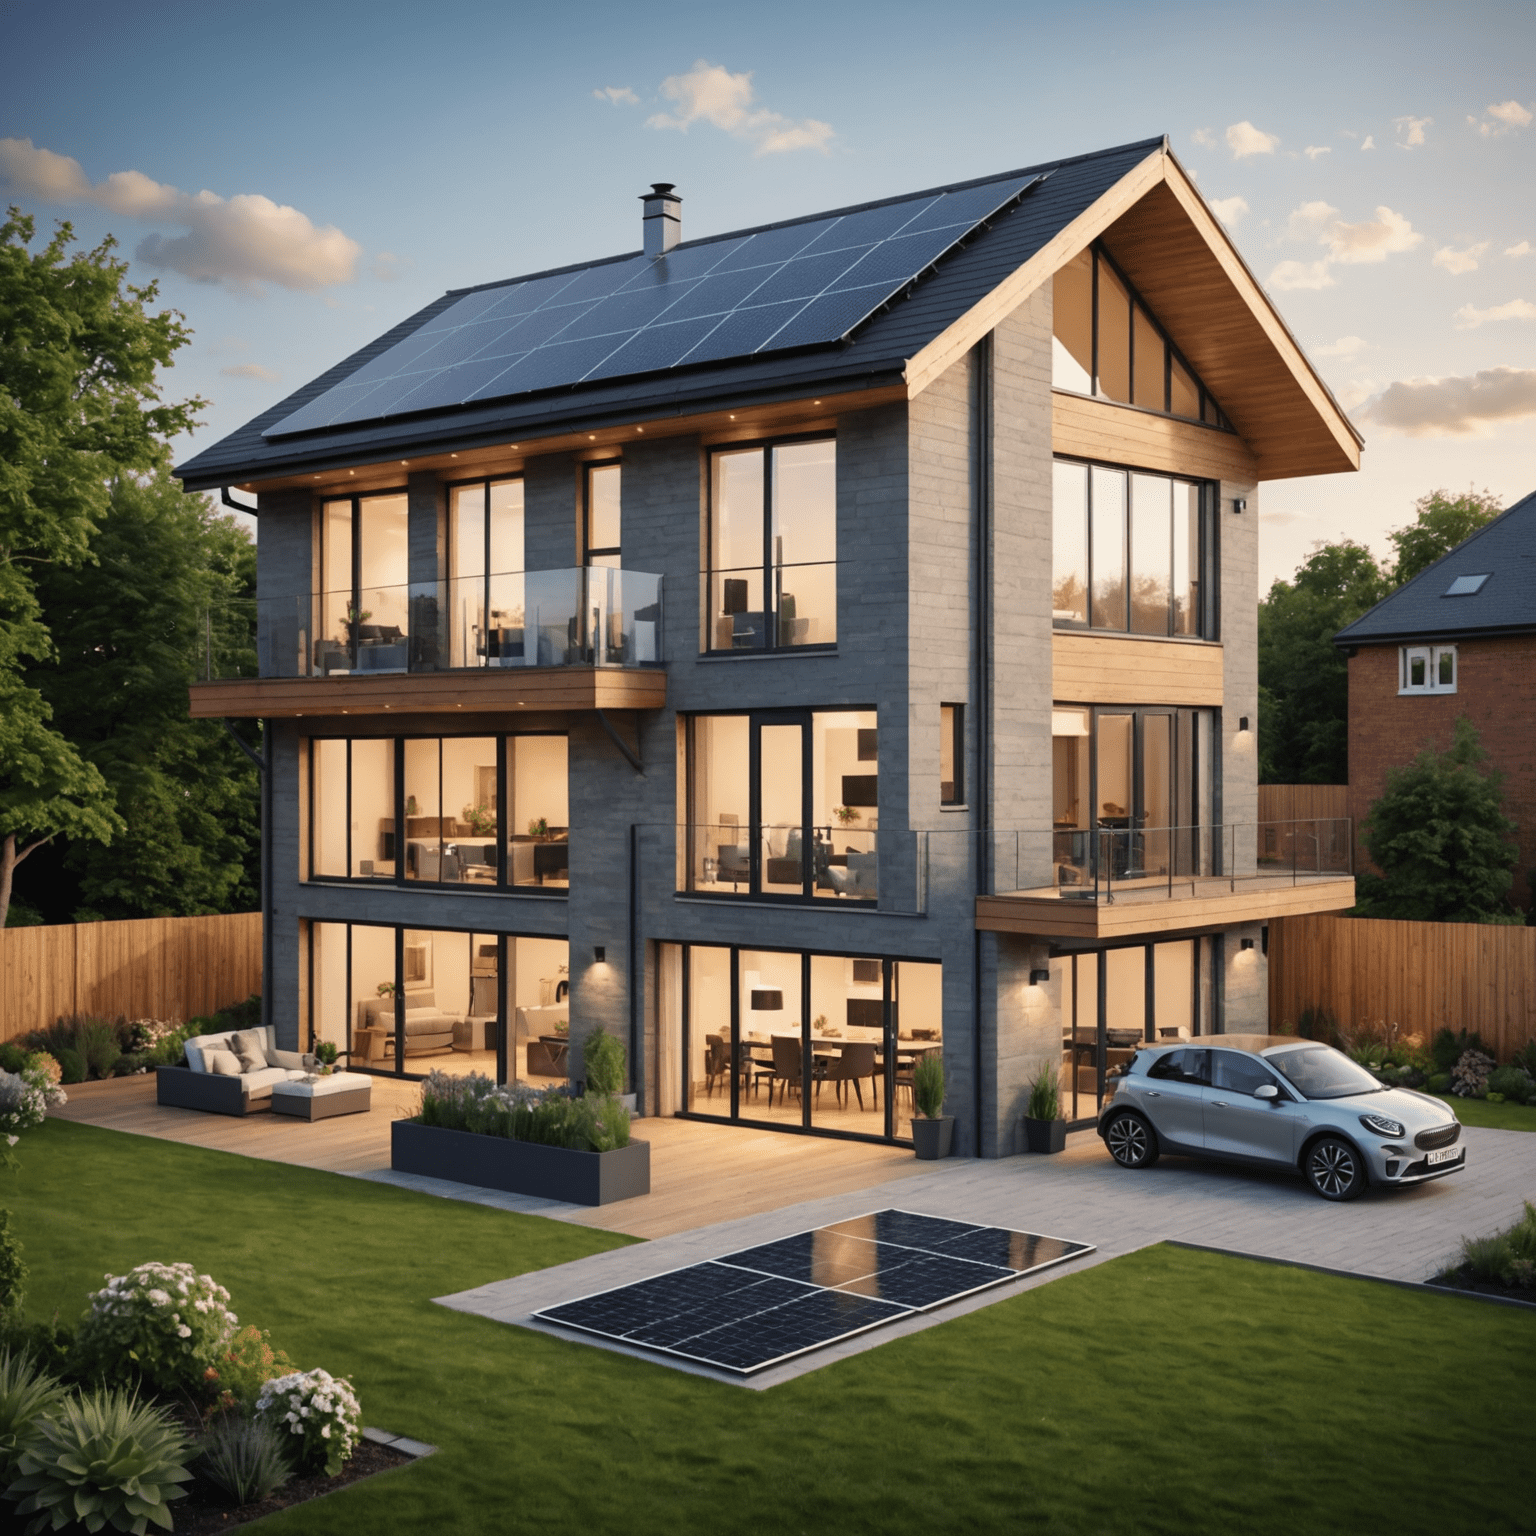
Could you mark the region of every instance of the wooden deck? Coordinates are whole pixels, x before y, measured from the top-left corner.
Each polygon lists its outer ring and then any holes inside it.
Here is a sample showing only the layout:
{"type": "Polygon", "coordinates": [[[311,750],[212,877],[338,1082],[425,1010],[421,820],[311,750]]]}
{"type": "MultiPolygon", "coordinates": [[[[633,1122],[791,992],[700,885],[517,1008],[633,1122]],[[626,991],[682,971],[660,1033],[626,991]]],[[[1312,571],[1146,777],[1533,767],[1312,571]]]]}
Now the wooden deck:
{"type": "MultiPolygon", "coordinates": [[[[652,1192],[646,1196],[589,1210],[553,1209],[551,1214],[577,1223],[649,1239],[880,1184],[930,1170],[902,1148],[655,1117],[635,1122],[635,1134],[652,1146],[652,1192]]],[[[367,1176],[390,1168],[390,1121],[414,1112],[420,1087],[414,1083],[375,1078],[371,1111],[312,1123],[264,1112],[238,1118],[157,1105],[152,1075],[71,1086],[68,1105],[52,1113],[58,1118],[346,1175],[367,1176]]]]}

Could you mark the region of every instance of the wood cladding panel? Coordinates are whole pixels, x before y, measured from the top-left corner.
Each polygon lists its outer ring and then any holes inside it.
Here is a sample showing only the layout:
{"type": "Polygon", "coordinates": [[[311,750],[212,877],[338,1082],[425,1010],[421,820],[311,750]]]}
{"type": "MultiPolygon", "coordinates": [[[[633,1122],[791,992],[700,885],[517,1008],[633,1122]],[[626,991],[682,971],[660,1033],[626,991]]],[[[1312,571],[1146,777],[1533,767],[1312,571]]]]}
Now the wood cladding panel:
{"type": "Polygon", "coordinates": [[[1053,636],[1053,698],[1058,701],[1091,704],[1164,704],[1190,707],[1222,705],[1224,652],[1219,644],[1057,632],[1053,636]]]}
{"type": "Polygon", "coordinates": [[[1401,1034],[1419,1034],[1426,1044],[1440,1028],[1476,1030],[1503,1061],[1536,1036],[1536,928],[1484,924],[1416,922],[1321,916],[1289,916],[1269,928],[1270,1018],[1278,1025],[1295,1025],[1304,1009],[1325,1010],[1344,1028],[1374,1024],[1397,1025],[1401,1034]]]}
{"type": "Polygon", "coordinates": [[[1242,440],[1229,433],[1105,401],[1058,392],[1052,395],[1053,452],[1165,473],[1220,480],[1255,481],[1258,477],[1255,459],[1242,440]]]}
{"type": "Polygon", "coordinates": [[[1313,784],[1291,785],[1276,785],[1260,784],[1258,788],[1258,819],[1261,823],[1277,822],[1345,819],[1350,815],[1348,806],[1349,786],[1313,784]]]}
{"type": "Polygon", "coordinates": [[[199,917],[161,918],[0,930],[0,1041],[75,1015],[146,1017],[181,1020],[244,1000],[262,987],[261,913],[245,913],[199,917]]]}
{"type": "Polygon", "coordinates": [[[369,676],[243,679],[190,684],[188,705],[193,718],[277,718],[323,715],[407,713],[446,714],[462,710],[519,712],[545,710],[654,709],[665,705],[666,672],[584,667],[557,667],[369,676]]]}

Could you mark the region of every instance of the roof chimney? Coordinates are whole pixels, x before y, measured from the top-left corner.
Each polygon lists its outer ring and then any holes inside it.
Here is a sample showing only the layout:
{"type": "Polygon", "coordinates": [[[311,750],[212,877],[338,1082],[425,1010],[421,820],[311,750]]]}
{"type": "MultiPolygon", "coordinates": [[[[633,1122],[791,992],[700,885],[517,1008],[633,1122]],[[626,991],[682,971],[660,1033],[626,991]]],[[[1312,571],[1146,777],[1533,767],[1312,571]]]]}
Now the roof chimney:
{"type": "Polygon", "coordinates": [[[674,192],[672,183],[654,183],[650,192],[642,196],[643,210],[644,253],[648,258],[664,254],[679,242],[681,235],[681,199],[674,192]]]}

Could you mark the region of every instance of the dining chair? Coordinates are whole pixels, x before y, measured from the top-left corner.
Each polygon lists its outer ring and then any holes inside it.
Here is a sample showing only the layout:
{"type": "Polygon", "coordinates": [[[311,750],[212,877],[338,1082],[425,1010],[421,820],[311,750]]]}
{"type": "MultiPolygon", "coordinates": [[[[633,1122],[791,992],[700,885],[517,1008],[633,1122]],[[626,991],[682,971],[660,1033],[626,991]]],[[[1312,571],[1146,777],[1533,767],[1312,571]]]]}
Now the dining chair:
{"type": "Polygon", "coordinates": [[[878,1071],[876,1063],[876,1046],[874,1042],[850,1042],[843,1045],[839,1056],[829,1062],[817,1083],[817,1095],[822,1081],[836,1083],[839,1104],[845,1099],[845,1084],[852,1083],[862,1111],[863,1107],[861,1080],[868,1077],[872,1085],[873,1108],[878,1109],[878,1071]]]}
{"type": "Polygon", "coordinates": [[[728,1076],[730,1072],[730,1053],[729,1044],[722,1035],[712,1034],[706,1037],[706,1051],[705,1068],[707,1093],[712,1097],[717,1081],[728,1076]]]}
{"type": "Polygon", "coordinates": [[[772,1065],[757,1065],[754,1075],[754,1090],[760,1080],[766,1077],[769,1081],[770,1109],[772,1105],[774,1083],[780,1083],[780,1106],[788,1087],[792,1084],[798,1092],[802,1082],[803,1072],[801,1042],[797,1039],[777,1035],[772,1038],[772,1065]]]}

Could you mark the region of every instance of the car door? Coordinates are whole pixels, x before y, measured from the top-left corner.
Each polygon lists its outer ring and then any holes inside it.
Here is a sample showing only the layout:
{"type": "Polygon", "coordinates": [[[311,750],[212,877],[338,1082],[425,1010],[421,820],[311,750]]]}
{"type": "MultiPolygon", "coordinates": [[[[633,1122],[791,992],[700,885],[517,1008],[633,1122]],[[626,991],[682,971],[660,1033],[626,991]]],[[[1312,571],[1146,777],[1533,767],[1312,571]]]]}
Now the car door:
{"type": "Polygon", "coordinates": [[[1149,1070],[1147,1086],[1141,1097],[1161,1141],[1197,1150],[1204,1146],[1204,1098],[1209,1077],[1210,1050],[1188,1047],[1161,1054],[1149,1070]]]}
{"type": "Polygon", "coordinates": [[[1211,1052],[1211,1087],[1206,1093],[1204,1111],[1205,1148],[1208,1152],[1262,1160],[1288,1166],[1294,1162],[1301,1109],[1273,1073],[1255,1055],[1217,1048],[1211,1052]],[[1274,1099],[1256,1099],[1253,1091],[1265,1083],[1275,1086],[1279,1096],[1274,1099]]]}

